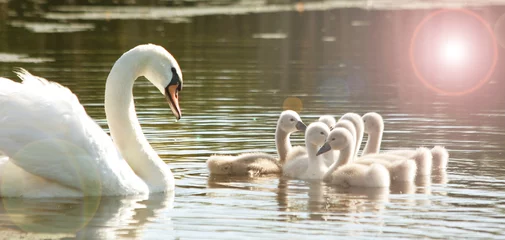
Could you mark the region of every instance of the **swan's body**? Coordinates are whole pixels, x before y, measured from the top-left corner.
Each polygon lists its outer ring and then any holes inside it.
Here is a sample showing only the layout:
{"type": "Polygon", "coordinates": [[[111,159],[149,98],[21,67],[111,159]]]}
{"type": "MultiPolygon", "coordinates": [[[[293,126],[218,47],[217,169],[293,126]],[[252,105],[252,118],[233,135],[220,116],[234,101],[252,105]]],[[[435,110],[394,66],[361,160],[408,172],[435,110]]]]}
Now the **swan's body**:
{"type": "MultiPolygon", "coordinates": [[[[429,149],[423,147],[415,149],[406,149],[392,150],[384,151],[377,155],[384,155],[394,161],[396,157],[411,159],[415,161],[417,169],[416,174],[418,176],[426,176],[431,175],[432,169],[432,155],[429,149]]],[[[370,154],[365,157],[372,157],[378,154],[370,154]]]]}
{"type": "Polygon", "coordinates": [[[170,191],[174,189],[174,178],[168,166],[163,162],[152,148],[143,134],[135,112],[132,93],[133,83],[140,76],[146,76],[166,97],[174,114],[180,119],[181,114],[178,102],[178,92],[182,87],[182,75],[176,60],[162,47],[150,44],[136,47],[122,55],[114,65],[107,79],[105,99],[105,109],[112,139],[89,117],[75,95],[68,89],[58,84],[32,75],[24,70],[16,72],[23,82],[19,83],[0,77],[0,151],[10,158],[1,165],[2,190],[0,195],[6,197],[60,197],[94,195],[128,195],[170,191]],[[9,184],[20,180],[23,184],[13,186],[9,184]]]}
{"type": "MultiPolygon", "coordinates": [[[[414,162],[408,158],[396,155],[380,154],[376,154],[372,155],[366,155],[363,157],[354,160],[354,163],[357,163],[365,165],[380,164],[386,167],[392,180],[399,181],[414,181],[416,173],[416,166],[414,162]]],[[[358,114],[348,113],[341,118],[338,123],[340,123],[346,121],[349,121],[353,124],[343,124],[349,131],[355,140],[359,140],[361,136],[356,136],[358,130],[355,126],[363,126],[363,120],[358,114]]],[[[344,165],[345,163],[337,162],[338,166],[344,165]]],[[[365,127],[363,128],[364,132],[367,130],[371,131],[365,127]]],[[[354,151],[354,156],[356,156],[358,152],[354,151]]],[[[368,146],[370,141],[370,140],[366,142],[368,146]]],[[[360,145],[356,144],[355,143],[355,147],[360,145]]]]}
{"type": "Polygon", "coordinates": [[[299,115],[296,112],[288,110],[281,113],[277,123],[275,136],[276,146],[279,157],[279,160],[269,154],[261,153],[246,153],[235,156],[221,155],[216,155],[210,156],[206,163],[210,173],[218,175],[247,175],[252,176],[264,174],[279,173],[282,171],[282,164],[290,157],[294,158],[304,154],[303,152],[294,153],[294,152],[290,142],[290,134],[299,131],[305,131],[306,126],[301,120],[299,115]],[[288,156],[289,152],[294,156],[288,156]]]}
{"type": "MultiPolygon", "coordinates": [[[[334,126],[334,128],[336,128],[340,127],[345,129],[349,131],[353,137],[356,136],[356,129],[354,125],[351,121],[344,119],[340,119],[334,126]]],[[[334,152],[333,153],[335,160],[337,165],[336,166],[337,168],[347,163],[346,161],[339,161],[340,151],[330,151],[322,155],[334,152]]],[[[353,154],[350,161],[354,158],[354,152],[353,154]]],[[[329,165],[330,167],[333,163],[329,165]]]]}
{"type": "Polygon", "coordinates": [[[433,170],[443,170],[447,168],[448,161],[449,159],[449,155],[448,150],[441,146],[436,146],[432,148],[431,151],[433,162],[432,166],[433,170]]]}
{"type": "MultiPolygon", "coordinates": [[[[426,148],[408,149],[390,150],[380,153],[380,155],[395,156],[400,156],[415,160],[417,167],[417,175],[430,175],[432,170],[438,168],[445,168],[448,160],[448,152],[442,147],[436,146],[431,151],[426,148]]],[[[368,139],[363,152],[363,156],[374,156],[370,154],[379,154],[380,148],[384,127],[384,123],[382,117],[377,113],[372,112],[364,115],[363,118],[365,129],[365,133],[368,133],[368,139]]],[[[391,157],[394,161],[394,157],[391,157]]]]}
{"type": "Polygon", "coordinates": [[[305,142],[307,151],[307,155],[300,156],[286,163],[283,167],[283,175],[288,177],[301,179],[308,180],[321,180],[324,174],[328,168],[325,163],[323,156],[315,156],[318,150],[318,146],[322,145],[325,141],[329,133],[329,127],[323,123],[319,122],[314,122],[309,125],[306,131],[305,136],[305,142]]]}
{"type": "Polygon", "coordinates": [[[354,161],[354,163],[367,165],[380,164],[384,166],[389,172],[390,177],[392,181],[398,181],[413,182],[415,179],[417,169],[416,164],[414,160],[408,159],[403,158],[399,160],[392,161],[385,156],[376,156],[368,158],[369,157],[365,156],[354,161]]]}
{"type": "Polygon", "coordinates": [[[243,175],[254,176],[266,174],[270,174],[279,173],[282,171],[282,167],[277,159],[269,154],[263,153],[248,153],[240,154],[236,156],[216,155],[210,157],[207,161],[207,167],[211,174],[220,175],[243,175]]]}
{"type": "Polygon", "coordinates": [[[355,138],[348,130],[337,126],[329,135],[326,143],[320,149],[316,154],[321,154],[328,151],[335,150],[340,150],[339,159],[327,170],[322,179],[330,184],[346,187],[390,187],[390,176],[388,170],[383,166],[379,164],[373,164],[369,166],[350,162],[354,156],[355,138]]]}

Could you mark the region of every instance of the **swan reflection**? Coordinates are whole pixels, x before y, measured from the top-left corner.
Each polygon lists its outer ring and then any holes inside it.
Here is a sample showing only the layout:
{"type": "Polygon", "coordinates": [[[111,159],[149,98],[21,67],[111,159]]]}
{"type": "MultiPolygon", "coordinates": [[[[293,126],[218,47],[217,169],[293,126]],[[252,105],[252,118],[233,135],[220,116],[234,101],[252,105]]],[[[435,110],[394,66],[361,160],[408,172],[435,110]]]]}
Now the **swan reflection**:
{"type": "Polygon", "coordinates": [[[66,238],[89,239],[116,239],[120,238],[141,239],[145,228],[147,224],[160,216],[162,212],[172,209],[174,200],[174,191],[169,193],[161,194],[120,197],[57,198],[43,199],[3,198],[0,211],[5,218],[1,220],[0,233],[3,237],[13,233],[17,236],[23,235],[32,239],[55,239],[66,238]]]}

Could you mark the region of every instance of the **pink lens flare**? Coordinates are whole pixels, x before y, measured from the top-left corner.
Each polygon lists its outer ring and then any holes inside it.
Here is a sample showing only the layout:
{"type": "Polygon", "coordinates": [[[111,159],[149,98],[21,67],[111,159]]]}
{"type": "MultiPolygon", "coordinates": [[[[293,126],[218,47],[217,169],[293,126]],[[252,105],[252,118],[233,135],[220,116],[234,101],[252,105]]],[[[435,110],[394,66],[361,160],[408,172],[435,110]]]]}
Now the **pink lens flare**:
{"type": "MultiPolygon", "coordinates": [[[[473,92],[481,87],[488,82],[494,71],[498,60],[498,47],[495,35],[493,30],[487,22],[479,15],[469,10],[463,9],[443,9],[431,13],[422,20],[417,26],[410,41],[409,54],[411,65],[416,76],[426,87],[440,94],[452,96],[461,96],[473,92]],[[433,84],[433,80],[437,80],[426,76],[426,71],[423,71],[419,64],[423,57],[415,51],[419,46],[419,36],[426,26],[426,24],[448,14],[453,14],[455,13],[462,14],[473,19],[478,21],[489,35],[488,37],[491,43],[492,58],[489,62],[489,67],[486,67],[487,71],[477,77],[475,83],[468,87],[462,90],[452,90],[443,89],[433,84]]],[[[458,71],[458,66],[460,71],[464,71],[464,66],[470,64],[468,61],[473,58],[470,54],[472,48],[477,49],[483,46],[478,44],[472,44],[463,37],[454,37],[445,39],[440,43],[436,43],[440,46],[434,51],[437,51],[440,60],[443,64],[444,69],[454,67],[453,72],[458,71]]],[[[433,59],[425,60],[425,62],[435,60],[433,59]]],[[[441,67],[433,65],[433,68],[441,67]]],[[[438,26],[438,24],[432,26],[438,26]]]]}

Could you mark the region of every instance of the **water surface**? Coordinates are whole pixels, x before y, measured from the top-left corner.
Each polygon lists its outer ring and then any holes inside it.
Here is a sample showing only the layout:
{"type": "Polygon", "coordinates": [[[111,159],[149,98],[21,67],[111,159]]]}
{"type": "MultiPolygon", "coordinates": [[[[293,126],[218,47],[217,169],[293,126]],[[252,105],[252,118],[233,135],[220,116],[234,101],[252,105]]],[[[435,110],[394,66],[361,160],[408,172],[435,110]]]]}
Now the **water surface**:
{"type": "MultiPolygon", "coordinates": [[[[503,147],[505,143],[505,102],[502,61],[502,42],[505,7],[498,5],[468,7],[490,26],[497,41],[497,50],[493,51],[493,42],[484,25],[474,18],[451,14],[430,23],[430,30],[439,27],[445,31],[424,32],[416,46],[417,64],[429,83],[447,92],[456,92],[471,88],[489,71],[496,54],[496,68],[482,87],[462,96],[448,96],[429,89],[414,73],[410,57],[411,37],[419,23],[440,5],[389,5],[382,1],[374,6],[372,1],[346,7],[328,1],[312,5],[278,5],[253,8],[236,5],[229,14],[220,6],[211,9],[184,7],[179,15],[170,13],[171,7],[155,8],[143,6],[100,6],[87,11],[89,6],[52,6],[21,17],[4,3],[0,9],[0,74],[14,79],[13,67],[24,67],[33,73],[67,86],[77,95],[87,111],[103,128],[107,129],[103,108],[105,79],[114,61],[125,51],[141,43],[161,44],[178,59],[184,74],[184,88],[180,95],[183,119],[176,123],[158,90],[143,79],[136,82],[134,91],[137,110],[144,132],[153,146],[172,169],[176,178],[176,194],[118,198],[54,199],[39,200],[3,199],[0,215],[0,231],[5,238],[156,239],[178,239],[274,238],[278,239],[371,237],[398,238],[498,238],[505,234],[505,164],[503,147]],[[287,106],[298,110],[304,122],[311,123],[323,114],[341,115],[351,111],[363,114],[370,111],[380,112],[384,118],[386,127],[382,149],[442,145],[450,150],[451,157],[448,170],[424,180],[425,184],[395,186],[389,191],[346,190],[323,184],[267,176],[259,178],[209,176],[204,160],[211,154],[234,154],[251,151],[262,151],[275,154],[274,129],[278,114],[287,106]],[[453,28],[454,19],[475,36],[476,48],[468,53],[475,62],[455,69],[437,62],[434,39],[453,28]]],[[[303,144],[303,134],[293,134],[293,144],[303,144]]],[[[468,33],[462,30],[454,35],[468,33]]]]}

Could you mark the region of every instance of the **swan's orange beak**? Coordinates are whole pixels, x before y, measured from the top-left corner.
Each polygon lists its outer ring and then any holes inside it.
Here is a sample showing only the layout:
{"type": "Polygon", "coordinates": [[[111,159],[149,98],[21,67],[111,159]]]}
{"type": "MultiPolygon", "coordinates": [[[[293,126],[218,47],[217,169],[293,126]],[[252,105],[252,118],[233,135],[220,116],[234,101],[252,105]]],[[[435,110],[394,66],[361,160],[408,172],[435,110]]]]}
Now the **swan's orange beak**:
{"type": "Polygon", "coordinates": [[[182,114],[179,106],[178,95],[178,91],[179,86],[177,85],[170,85],[166,88],[165,89],[165,96],[173,113],[177,120],[178,120],[181,118],[182,114]]]}

